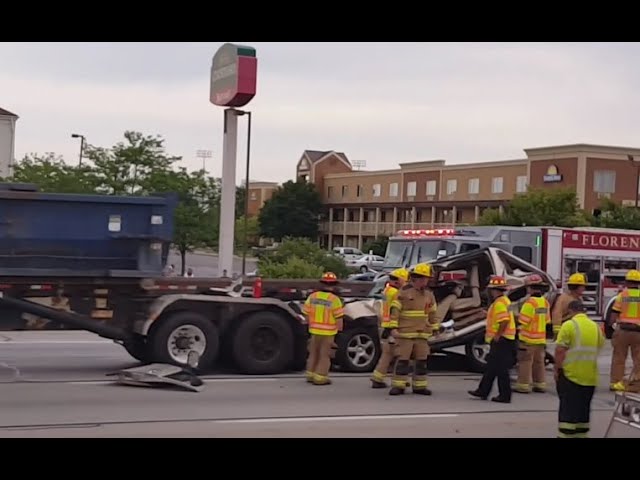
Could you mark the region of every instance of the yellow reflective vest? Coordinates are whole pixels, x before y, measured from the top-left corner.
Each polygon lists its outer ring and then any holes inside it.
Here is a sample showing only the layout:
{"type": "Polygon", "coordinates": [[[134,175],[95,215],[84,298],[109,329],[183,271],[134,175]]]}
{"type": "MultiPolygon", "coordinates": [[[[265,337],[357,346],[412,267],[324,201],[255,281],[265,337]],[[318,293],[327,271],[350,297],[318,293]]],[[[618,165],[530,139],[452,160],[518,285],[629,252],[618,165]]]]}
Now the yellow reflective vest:
{"type": "Polygon", "coordinates": [[[586,386],[598,386],[598,376],[597,356],[604,343],[604,337],[598,325],[585,314],[580,313],[565,322],[558,333],[557,344],[568,349],[565,360],[562,366],[565,377],[576,384],[586,386]]]}

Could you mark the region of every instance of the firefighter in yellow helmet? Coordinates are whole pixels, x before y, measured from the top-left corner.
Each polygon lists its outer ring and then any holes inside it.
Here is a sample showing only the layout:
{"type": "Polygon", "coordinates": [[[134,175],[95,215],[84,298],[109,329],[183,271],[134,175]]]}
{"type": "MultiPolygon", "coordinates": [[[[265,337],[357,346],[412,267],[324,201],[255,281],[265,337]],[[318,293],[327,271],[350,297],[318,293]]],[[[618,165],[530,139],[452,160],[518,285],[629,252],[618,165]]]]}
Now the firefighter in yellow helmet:
{"type": "Polygon", "coordinates": [[[390,331],[398,327],[397,319],[391,320],[391,308],[398,295],[400,290],[406,283],[409,279],[409,273],[407,269],[402,268],[392,271],[389,275],[389,280],[383,292],[383,297],[381,317],[381,335],[380,333],[382,351],[381,356],[371,378],[372,388],[387,388],[385,381],[389,367],[394,357],[395,347],[395,340],[390,331]]]}
{"type": "Polygon", "coordinates": [[[418,264],[410,272],[409,283],[403,287],[391,306],[391,323],[398,326],[392,329],[391,334],[396,341],[395,352],[396,360],[389,395],[399,395],[403,394],[407,385],[410,368],[410,360],[413,354],[415,361],[415,366],[413,374],[413,393],[423,395],[432,395],[432,391],[428,389],[427,372],[427,361],[430,351],[428,341],[435,326],[435,315],[437,308],[436,300],[428,285],[432,273],[431,264],[418,264]]]}
{"type": "Polygon", "coordinates": [[[630,269],[625,278],[626,288],[616,296],[612,309],[611,320],[615,329],[611,342],[613,347],[610,377],[610,389],[614,391],[629,391],[638,392],[640,388],[640,286],[640,271],[630,269]],[[633,363],[633,371],[627,386],[623,382],[626,360],[630,350],[633,363]]]}
{"type": "Polygon", "coordinates": [[[578,300],[582,300],[582,296],[587,286],[587,281],[585,275],[582,273],[575,273],[569,276],[567,284],[568,292],[564,292],[558,297],[554,303],[552,312],[551,313],[551,321],[552,323],[554,336],[556,336],[560,329],[562,323],[572,317],[568,307],[568,305],[573,301],[578,300]]]}
{"type": "Polygon", "coordinates": [[[535,274],[529,276],[525,282],[528,291],[529,297],[522,306],[518,317],[519,331],[518,362],[518,377],[514,389],[517,393],[531,393],[533,379],[533,392],[546,392],[545,371],[546,326],[550,323],[550,306],[544,295],[548,287],[540,275],[535,274]]]}
{"type": "Polygon", "coordinates": [[[490,346],[490,351],[487,360],[487,364],[482,378],[476,390],[467,392],[472,396],[486,400],[492,390],[494,381],[497,377],[498,383],[498,396],[492,398],[493,402],[506,403],[511,403],[511,389],[509,371],[512,364],[515,345],[516,329],[514,315],[510,308],[511,302],[506,295],[508,285],[504,277],[498,276],[492,276],[489,281],[487,289],[492,301],[487,313],[485,340],[490,346]]]}
{"type": "Polygon", "coordinates": [[[335,273],[327,272],[322,277],[320,281],[322,285],[321,289],[310,294],[303,305],[303,312],[307,318],[310,337],[308,344],[308,356],[306,372],[307,381],[316,385],[327,385],[331,383],[328,376],[331,363],[330,355],[336,334],[343,328],[343,302],[335,293],[335,286],[339,283],[335,273]]]}

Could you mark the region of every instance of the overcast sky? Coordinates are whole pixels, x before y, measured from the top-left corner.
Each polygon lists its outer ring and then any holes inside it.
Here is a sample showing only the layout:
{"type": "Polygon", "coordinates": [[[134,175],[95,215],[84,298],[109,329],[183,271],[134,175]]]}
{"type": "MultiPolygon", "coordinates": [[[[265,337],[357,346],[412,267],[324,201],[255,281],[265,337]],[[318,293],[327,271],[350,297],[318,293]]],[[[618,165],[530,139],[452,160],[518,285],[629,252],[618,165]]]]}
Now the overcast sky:
{"type": "MultiPolygon", "coordinates": [[[[640,46],[636,44],[553,44],[259,43],[235,41],[256,47],[258,59],[258,94],[247,108],[254,112],[251,177],[255,180],[282,181],[292,178],[297,160],[305,149],[344,151],[350,159],[367,160],[367,169],[395,168],[401,162],[444,159],[451,163],[491,161],[524,157],[523,148],[582,142],[640,147],[637,113],[640,109],[640,46]]],[[[16,142],[16,157],[32,152],[57,152],[70,162],[77,160],[79,146],[70,133],[84,134],[93,145],[109,146],[120,140],[125,129],[164,136],[169,154],[182,156],[187,167],[196,169],[202,164],[194,157],[198,148],[214,151],[208,169],[219,176],[222,151],[222,109],[208,102],[211,57],[222,43],[0,43],[0,106],[19,115],[16,142]]],[[[238,178],[244,177],[245,119],[241,118],[238,178]]]]}

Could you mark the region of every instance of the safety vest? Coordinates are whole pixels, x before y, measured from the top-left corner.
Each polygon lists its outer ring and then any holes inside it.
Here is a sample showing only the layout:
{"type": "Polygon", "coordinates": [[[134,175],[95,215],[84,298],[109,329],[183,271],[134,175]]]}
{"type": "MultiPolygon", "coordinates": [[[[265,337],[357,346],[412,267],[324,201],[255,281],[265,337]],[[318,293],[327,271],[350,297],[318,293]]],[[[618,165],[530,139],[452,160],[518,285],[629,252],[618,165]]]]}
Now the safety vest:
{"type": "Polygon", "coordinates": [[[303,307],[303,312],[308,318],[309,333],[317,335],[336,335],[338,331],[337,320],[344,316],[342,300],[336,295],[330,292],[318,291],[309,295],[303,307]]]}
{"type": "Polygon", "coordinates": [[[397,288],[391,285],[387,285],[383,292],[384,299],[382,303],[382,315],[381,328],[392,328],[390,314],[391,316],[391,307],[399,292],[397,288]]]}
{"type": "Polygon", "coordinates": [[[557,344],[568,349],[562,368],[566,378],[577,384],[585,386],[596,386],[598,382],[598,376],[597,357],[600,349],[604,343],[604,339],[598,325],[585,314],[579,313],[563,324],[558,335],[557,344]]]}
{"type": "Polygon", "coordinates": [[[491,305],[487,313],[485,340],[488,344],[492,341],[498,331],[499,323],[508,322],[508,325],[503,334],[505,338],[513,340],[515,339],[516,329],[514,316],[509,307],[512,304],[509,298],[503,295],[495,300],[491,305]]]}
{"type": "Polygon", "coordinates": [[[620,313],[619,315],[618,322],[623,323],[627,323],[636,325],[640,325],[640,289],[626,289],[619,294],[615,302],[619,308],[620,313]]]}
{"type": "Polygon", "coordinates": [[[543,297],[535,297],[531,296],[524,304],[521,309],[518,320],[520,326],[519,339],[525,343],[535,345],[541,345],[546,344],[546,326],[550,321],[549,311],[550,307],[548,301],[543,297]]]}

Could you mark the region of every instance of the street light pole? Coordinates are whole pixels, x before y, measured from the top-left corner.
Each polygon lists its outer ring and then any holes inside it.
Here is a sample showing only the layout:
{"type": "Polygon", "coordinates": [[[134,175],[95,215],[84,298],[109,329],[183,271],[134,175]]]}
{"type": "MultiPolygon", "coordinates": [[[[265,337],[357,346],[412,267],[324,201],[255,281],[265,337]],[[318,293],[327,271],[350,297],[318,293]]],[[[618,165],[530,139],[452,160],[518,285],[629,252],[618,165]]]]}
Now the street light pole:
{"type": "Polygon", "coordinates": [[[74,138],[80,138],[81,140],[80,150],[79,157],[79,168],[82,164],[83,153],[84,149],[85,141],[86,140],[84,135],[76,134],[72,134],[71,137],[74,138]]]}
{"type": "Polygon", "coordinates": [[[251,131],[252,123],[252,112],[248,111],[243,111],[237,110],[237,115],[240,116],[247,115],[248,119],[247,132],[246,168],[245,179],[244,219],[243,249],[242,256],[242,276],[244,277],[246,273],[246,259],[248,247],[248,221],[249,199],[250,166],[251,131]]]}
{"type": "Polygon", "coordinates": [[[635,207],[639,209],[640,203],[640,163],[636,162],[633,155],[628,155],[628,159],[636,168],[636,176],[635,191],[636,189],[635,195],[636,199],[635,200],[635,207]]]}

